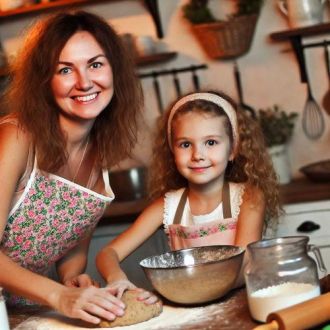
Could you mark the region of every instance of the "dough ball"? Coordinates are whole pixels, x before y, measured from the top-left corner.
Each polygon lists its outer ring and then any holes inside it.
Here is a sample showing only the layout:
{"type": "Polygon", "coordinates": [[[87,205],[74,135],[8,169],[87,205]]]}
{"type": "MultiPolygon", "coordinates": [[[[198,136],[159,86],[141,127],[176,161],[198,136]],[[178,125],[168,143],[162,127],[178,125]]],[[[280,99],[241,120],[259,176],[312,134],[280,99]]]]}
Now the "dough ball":
{"type": "Polygon", "coordinates": [[[150,319],[159,315],[162,311],[162,306],[161,301],[151,305],[147,305],[143,302],[139,301],[136,299],[140,292],[133,290],[128,290],[123,293],[122,300],[126,304],[125,314],[122,316],[117,316],[115,320],[113,321],[102,320],[99,324],[99,326],[104,328],[109,327],[125,326],[134,324],[146,321],[150,319]]]}

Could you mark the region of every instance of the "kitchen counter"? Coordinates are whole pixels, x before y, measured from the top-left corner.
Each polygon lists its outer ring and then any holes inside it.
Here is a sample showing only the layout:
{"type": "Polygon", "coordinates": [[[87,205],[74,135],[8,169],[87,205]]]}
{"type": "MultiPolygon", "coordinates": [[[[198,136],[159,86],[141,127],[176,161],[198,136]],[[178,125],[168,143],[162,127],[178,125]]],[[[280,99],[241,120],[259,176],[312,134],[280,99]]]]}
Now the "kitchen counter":
{"type": "MultiPolygon", "coordinates": [[[[231,292],[225,297],[215,304],[205,306],[205,317],[200,320],[194,320],[189,324],[188,320],[186,325],[180,326],[180,329],[209,329],[207,330],[216,329],[228,330],[231,329],[250,330],[259,324],[252,320],[248,310],[246,293],[245,289],[239,289],[231,292]]],[[[14,327],[20,324],[25,320],[32,316],[37,316],[42,311],[47,311],[43,308],[38,310],[33,309],[27,310],[20,310],[8,309],[9,314],[10,328],[14,330],[14,327]]],[[[169,330],[172,328],[167,326],[165,330],[169,330]]],[[[173,329],[179,329],[176,325],[173,329]]]]}
{"type": "MultiPolygon", "coordinates": [[[[217,302],[203,306],[205,313],[203,313],[203,318],[197,318],[180,325],[179,327],[176,325],[172,327],[166,326],[166,330],[176,329],[189,330],[196,330],[200,329],[217,330],[219,329],[224,330],[251,330],[255,327],[260,324],[254,321],[251,317],[248,308],[246,292],[245,288],[232,290],[231,292],[217,302]]],[[[30,317],[39,315],[42,312],[47,311],[47,308],[41,307],[43,308],[26,310],[12,309],[8,309],[10,328],[13,330],[24,321],[30,317]]],[[[321,289],[322,293],[330,292],[330,275],[329,275],[321,279],[321,289]]],[[[315,330],[322,329],[323,325],[313,329],[315,330]]],[[[157,324],[157,329],[162,329],[158,326],[157,324]]]]}
{"type": "Polygon", "coordinates": [[[324,200],[330,200],[330,182],[314,182],[304,177],[302,178],[296,179],[289,183],[285,185],[281,185],[280,190],[281,197],[283,204],[290,204],[297,203],[310,202],[324,200]]]}
{"type": "MultiPolygon", "coordinates": [[[[287,184],[280,186],[281,199],[283,204],[288,204],[308,202],[323,200],[330,200],[330,182],[322,183],[313,182],[305,177],[296,179],[287,184]]],[[[141,199],[141,200],[122,202],[113,202],[110,207],[109,215],[101,219],[99,226],[117,223],[129,223],[134,221],[138,215],[149,203],[147,200],[141,199]]]]}

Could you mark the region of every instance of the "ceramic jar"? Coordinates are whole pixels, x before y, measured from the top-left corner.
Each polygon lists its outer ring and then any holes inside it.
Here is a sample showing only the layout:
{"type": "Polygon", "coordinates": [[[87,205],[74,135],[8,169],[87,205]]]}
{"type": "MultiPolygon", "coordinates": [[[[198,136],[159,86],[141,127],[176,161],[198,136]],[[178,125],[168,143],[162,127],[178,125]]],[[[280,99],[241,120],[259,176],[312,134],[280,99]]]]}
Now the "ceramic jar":
{"type": "Polygon", "coordinates": [[[278,0],[278,5],[280,10],[285,16],[288,20],[288,23],[291,28],[295,28],[303,26],[318,24],[322,23],[323,19],[323,15],[324,7],[325,0],[278,0]]]}

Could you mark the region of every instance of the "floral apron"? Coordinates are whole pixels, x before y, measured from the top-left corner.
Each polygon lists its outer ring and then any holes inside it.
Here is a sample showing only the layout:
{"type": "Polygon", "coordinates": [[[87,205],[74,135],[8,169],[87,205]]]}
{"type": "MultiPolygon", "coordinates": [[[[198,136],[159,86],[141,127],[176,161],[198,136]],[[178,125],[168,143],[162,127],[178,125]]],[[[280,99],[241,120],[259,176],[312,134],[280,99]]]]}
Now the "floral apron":
{"type": "Polygon", "coordinates": [[[180,224],[181,222],[184,209],[187,199],[188,192],[185,188],[180,200],[175,214],[173,224],[168,226],[169,243],[172,250],[176,250],[202,246],[217,245],[233,245],[235,241],[237,219],[232,218],[231,212],[229,183],[225,182],[223,186],[223,194],[222,192],[223,200],[222,202],[223,206],[223,217],[224,219],[212,221],[197,225],[192,225],[184,226],[180,224]]]}
{"type": "MultiPolygon", "coordinates": [[[[58,176],[51,174],[44,174],[37,168],[35,159],[34,167],[24,191],[22,195],[10,213],[0,245],[1,251],[21,266],[41,275],[47,276],[52,266],[80,242],[91,235],[98,221],[102,215],[106,207],[114,198],[110,185],[107,170],[102,171],[106,194],[112,197],[105,196],[58,176]]],[[[4,292],[7,299],[7,303],[11,305],[29,305],[34,303],[26,299],[4,292]]]]}

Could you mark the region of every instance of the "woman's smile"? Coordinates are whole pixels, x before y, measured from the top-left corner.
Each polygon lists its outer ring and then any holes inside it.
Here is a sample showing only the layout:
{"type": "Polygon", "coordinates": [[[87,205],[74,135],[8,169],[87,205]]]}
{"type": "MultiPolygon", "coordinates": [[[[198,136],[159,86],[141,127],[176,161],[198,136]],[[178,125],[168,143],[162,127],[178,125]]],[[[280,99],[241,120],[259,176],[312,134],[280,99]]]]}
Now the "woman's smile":
{"type": "Polygon", "coordinates": [[[59,107],[62,115],[68,118],[89,120],[93,120],[104,110],[111,100],[114,92],[113,87],[113,75],[110,63],[103,50],[94,37],[88,31],[80,31],[73,35],[66,43],[60,54],[57,66],[51,84],[55,100],[59,107]]]}
{"type": "Polygon", "coordinates": [[[99,93],[95,93],[91,94],[82,96],[76,96],[72,97],[74,100],[80,103],[88,103],[88,104],[95,100],[97,98],[98,94],[99,93]]]}

